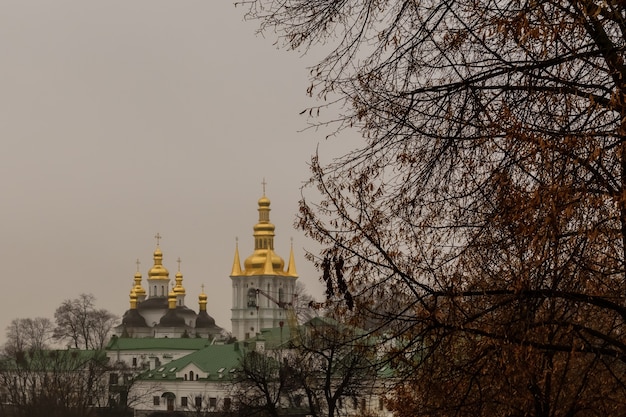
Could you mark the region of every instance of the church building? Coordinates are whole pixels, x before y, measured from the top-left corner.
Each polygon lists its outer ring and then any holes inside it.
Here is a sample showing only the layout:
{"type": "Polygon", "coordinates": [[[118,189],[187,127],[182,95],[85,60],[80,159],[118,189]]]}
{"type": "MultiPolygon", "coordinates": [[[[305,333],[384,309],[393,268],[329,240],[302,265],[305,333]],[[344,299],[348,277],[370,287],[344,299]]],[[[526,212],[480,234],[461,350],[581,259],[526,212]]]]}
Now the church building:
{"type": "Polygon", "coordinates": [[[142,285],[142,276],[139,270],[135,273],[134,284],[130,292],[130,309],[124,313],[121,324],[115,328],[115,334],[122,337],[142,338],[147,337],[159,338],[166,337],[181,337],[185,336],[215,339],[223,336],[224,330],[215,324],[215,320],[206,312],[207,300],[207,295],[202,291],[198,298],[199,314],[185,305],[186,290],[183,286],[183,276],[180,270],[180,258],[178,262],[178,271],[175,276],[175,284],[170,288],[169,272],[163,265],[163,254],[159,246],[160,235],[156,234],[157,246],[153,254],[154,264],[148,273],[147,283],[148,294],[142,285]]]}
{"type": "MultiPolygon", "coordinates": [[[[274,251],[275,226],[270,222],[270,201],[264,194],[258,201],[258,223],[253,227],[254,251],[241,265],[239,254],[239,248],[237,243],[230,277],[232,284],[232,304],[231,313],[232,335],[238,340],[253,338],[265,328],[283,327],[289,323],[289,310],[293,305],[297,275],[292,246],[287,267],[284,260],[274,251]]],[[[148,272],[147,289],[143,287],[141,271],[137,270],[130,294],[130,308],[124,313],[121,324],[115,328],[115,336],[126,338],[161,338],[200,337],[215,340],[226,339],[228,335],[207,312],[207,295],[202,291],[198,298],[198,313],[185,305],[186,290],[183,285],[183,276],[180,270],[180,258],[178,262],[178,268],[173,285],[170,281],[169,272],[163,264],[163,254],[159,245],[160,235],[156,234],[157,245],[153,255],[154,264],[148,272]]]]}
{"type": "Polygon", "coordinates": [[[264,194],[258,201],[258,223],[253,227],[254,247],[254,252],[245,260],[242,268],[239,255],[238,242],[236,246],[233,266],[230,276],[232,283],[232,305],[231,314],[232,334],[239,340],[244,340],[255,336],[265,328],[278,328],[288,324],[288,308],[294,301],[296,281],[298,277],[294,260],[293,247],[290,252],[289,262],[286,270],[284,261],[274,250],[275,227],[270,221],[270,201],[264,194]]]}

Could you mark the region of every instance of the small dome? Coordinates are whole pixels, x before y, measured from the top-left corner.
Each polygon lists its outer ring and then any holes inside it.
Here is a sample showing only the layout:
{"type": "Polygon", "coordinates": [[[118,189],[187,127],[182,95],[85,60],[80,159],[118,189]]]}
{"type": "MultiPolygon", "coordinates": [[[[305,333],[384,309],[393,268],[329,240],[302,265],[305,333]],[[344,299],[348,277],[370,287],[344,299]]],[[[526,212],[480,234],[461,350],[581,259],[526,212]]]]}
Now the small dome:
{"type": "Polygon", "coordinates": [[[160,319],[159,326],[166,327],[181,327],[185,326],[185,322],[184,318],[178,315],[175,310],[170,309],[164,316],[160,319]]]}
{"type": "Polygon", "coordinates": [[[269,207],[270,205],[270,200],[264,194],[258,201],[259,208],[260,207],[269,207]]]}
{"type": "Polygon", "coordinates": [[[128,327],[147,327],[145,319],[139,313],[136,309],[127,310],[122,319],[122,324],[128,327]]]}
{"type": "Polygon", "coordinates": [[[154,263],[153,267],[149,270],[148,275],[148,279],[160,279],[169,280],[169,272],[162,264],[163,255],[159,247],[157,247],[153,255],[154,259],[154,263]]]}
{"type": "Polygon", "coordinates": [[[196,322],[195,327],[198,328],[211,328],[216,326],[215,321],[205,310],[201,310],[196,319],[196,322]]]}
{"type": "Polygon", "coordinates": [[[185,289],[182,284],[183,278],[182,272],[178,271],[175,276],[175,281],[176,283],[174,289],[173,287],[173,292],[177,295],[185,295],[186,293],[185,289]]]}

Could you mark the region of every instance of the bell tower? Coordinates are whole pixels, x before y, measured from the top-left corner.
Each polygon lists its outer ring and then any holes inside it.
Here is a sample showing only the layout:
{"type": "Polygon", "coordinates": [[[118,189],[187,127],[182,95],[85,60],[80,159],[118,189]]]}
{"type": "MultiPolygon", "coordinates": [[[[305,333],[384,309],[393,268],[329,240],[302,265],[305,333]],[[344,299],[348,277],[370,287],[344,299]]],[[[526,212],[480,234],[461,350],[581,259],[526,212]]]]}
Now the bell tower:
{"type": "Polygon", "coordinates": [[[232,333],[239,341],[255,336],[262,328],[279,327],[281,321],[287,322],[286,312],[274,301],[285,302],[291,302],[295,291],[295,283],[298,277],[295,265],[292,246],[288,265],[286,269],[284,260],[274,251],[275,226],[270,222],[270,201],[265,195],[265,182],[263,182],[263,195],[258,201],[258,223],[253,227],[254,247],[254,253],[245,259],[242,270],[239,254],[239,242],[236,243],[233,265],[230,276],[232,283],[232,304],[231,315],[232,333]],[[271,296],[274,300],[259,294],[258,289],[271,296]]]}

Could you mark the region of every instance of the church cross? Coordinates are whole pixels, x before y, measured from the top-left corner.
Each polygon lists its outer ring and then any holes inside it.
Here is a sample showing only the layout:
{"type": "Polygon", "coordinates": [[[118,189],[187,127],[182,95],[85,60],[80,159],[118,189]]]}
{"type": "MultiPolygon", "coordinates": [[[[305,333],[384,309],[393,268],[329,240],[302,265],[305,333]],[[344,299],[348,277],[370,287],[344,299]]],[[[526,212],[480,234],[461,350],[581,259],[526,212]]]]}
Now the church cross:
{"type": "Polygon", "coordinates": [[[264,177],[262,182],[263,192],[263,196],[265,196],[266,188],[267,183],[266,182],[264,177]]]}
{"type": "Polygon", "coordinates": [[[180,257],[179,256],[177,260],[178,266],[178,272],[180,272],[180,270],[181,262],[182,262],[180,257]]]}
{"type": "Polygon", "coordinates": [[[137,272],[140,272],[140,261],[138,257],[136,261],[137,268],[137,272]]]}
{"type": "Polygon", "coordinates": [[[160,240],[161,238],[162,240],[162,236],[157,232],[158,233],[154,236],[157,241],[157,246],[159,246],[160,240]]]}

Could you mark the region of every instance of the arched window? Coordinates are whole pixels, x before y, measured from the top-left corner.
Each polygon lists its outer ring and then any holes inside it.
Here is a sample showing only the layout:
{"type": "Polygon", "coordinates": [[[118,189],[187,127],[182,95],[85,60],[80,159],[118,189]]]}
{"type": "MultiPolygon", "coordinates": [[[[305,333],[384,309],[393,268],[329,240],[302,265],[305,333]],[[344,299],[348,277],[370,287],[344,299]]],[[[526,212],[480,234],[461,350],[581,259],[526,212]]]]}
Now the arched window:
{"type": "Polygon", "coordinates": [[[193,371],[189,371],[189,380],[193,381],[194,379],[194,373],[193,371]]]}
{"type": "Polygon", "coordinates": [[[256,301],[256,290],[252,288],[248,290],[248,297],[247,306],[250,307],[255,307],[257,306],[256,301]]]}
{"type": "Polygon", "coordinates": [[[282,288],[279,288],[278,295],[279,293],[279,301],[280,303],[284,303],[285,302],[284,297],[284,292],[282,288]]]}

